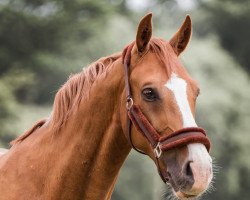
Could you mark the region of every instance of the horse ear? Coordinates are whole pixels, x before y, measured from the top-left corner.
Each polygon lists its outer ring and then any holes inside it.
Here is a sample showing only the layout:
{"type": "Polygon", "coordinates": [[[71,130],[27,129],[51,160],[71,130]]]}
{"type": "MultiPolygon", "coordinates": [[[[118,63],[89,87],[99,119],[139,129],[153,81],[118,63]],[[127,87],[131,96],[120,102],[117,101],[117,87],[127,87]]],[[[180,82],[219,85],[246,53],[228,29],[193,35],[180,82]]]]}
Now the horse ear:
{"type": "Polygon", "coordinates": [[[181,27],[172,38],[169,43],[173,48],[175,52],[177,55],[178,56],[184,51],[191,37],[192,31],[192,24],[191,19],[189,15],[187,15],[186,18],[181,27]]]}
{"type": "Polygon", "coordinates": [[[137,31],[136,39],[136,43],[138,51],[139,52],[141,53],[146,49],[149,42],[151,38],[152,34],[152,13],[150,13],[143,17],[139,24],[137,31]]]}

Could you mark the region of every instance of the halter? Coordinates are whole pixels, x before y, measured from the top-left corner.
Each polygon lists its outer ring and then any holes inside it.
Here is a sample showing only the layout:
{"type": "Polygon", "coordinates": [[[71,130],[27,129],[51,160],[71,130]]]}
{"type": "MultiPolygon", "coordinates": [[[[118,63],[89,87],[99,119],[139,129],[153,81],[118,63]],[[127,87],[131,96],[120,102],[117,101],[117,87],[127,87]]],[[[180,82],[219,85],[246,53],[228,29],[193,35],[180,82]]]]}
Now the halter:
{"type": "Polygon", "coordinates": [[[129,80],[129,70],[131,55],[131,51],[133,47],[134,43],[132,43],[124,49],[123,54],[123,62],[125,74],[125,84],[126,98],[127,120],[127,134],[131,145],[133,149],[142,154],[146,154],[144,152],[136,148],[133,143],[131,135],[131,127],[132,123],[141,134],[146,138],[153,150],[156,161],[156,165],[158,169],[158,172],[160,176],[165,183],[169,181],[169,176],[167,172],[162,170],[159,165],[159,160],[162,154],[162,152],[181,147],[186,145],[190,143],[200,143],[204,144],[209,153],[210,147],[210,142],[206,134],[205,130],[199,127],[190,127],[181,129],[171,133],[171,134],[161,136],[151,124],[141,110],[139,106],[135,105],[133,99],[131,92],[129,80]]]}

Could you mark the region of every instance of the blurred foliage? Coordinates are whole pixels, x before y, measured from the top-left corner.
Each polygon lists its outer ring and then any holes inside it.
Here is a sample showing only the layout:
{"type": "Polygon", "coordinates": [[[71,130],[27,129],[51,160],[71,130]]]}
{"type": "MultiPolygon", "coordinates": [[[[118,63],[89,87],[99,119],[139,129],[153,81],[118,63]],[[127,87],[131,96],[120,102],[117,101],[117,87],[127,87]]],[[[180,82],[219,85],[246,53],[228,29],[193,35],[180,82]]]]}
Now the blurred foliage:
{"type": "Polygon", "coordinates": [[[74,48],[74,45],[80,40],[82,45],[91,38],[95,36],[97,27],[99,28],[104,27],[107,18],[115,6],[106,6],[109,1],[87,0],[83,1],[51,0],[41,0],[37,1],[25,0],[14,0],[10,1],[6,1],[0,5],[0,61],[0,77],[5,76],[10,70],[14,70],[18,68],[24,69],[33,74],[35,81],[31,86],[23,85],[15,89],[15,95],[19,102],[30,102],[45,103],[52,100],[52,96],[47,95],[47,91],[56,90],[65,80],[69,72],[64,64],[64,59],[70,59],[78,49],[72,49],[68,51],[69,48],[74,48]]]}
{"type": "Polygon", "coordinates": [[[249,141],[250,137],[249,132],[250,110],[249,108],[250,98],[250,81],[247,75],[228,53],[219,46],[216,37],[208,38],[204,40],[193,40],[190,48],[183,57],[183,61],[188,68],[190,72],[199,82],[201,89],[201,94],[198,99],[197,118],[198,124],[207,129],[210,137],[212,138],[212,154],[219,168],[219,173],[216,175],[214,187],[217,189],[204,199],[225,199],[232,200],[240,198],[246,200],[250,197],[249,188],[245,186],[250,184],[250,179],[245,177],[250,177],[249,141]]]}
{"type": "Polygon", "coordinates": [[[214,0],[210,0],[208,1],[201,1],[201,11],[203,15],[202,20],[200,23],[200,27],[202,27],[199,32],[201,36],[205,36],[213,32],[219,36],[219,41],[223,48],[225,48],[247,71],[250,75],[250,58],[248,54],[250,51],[250,42],[249,38],[250,32],[250,0],[236,0],[238,1],[230,0],[222,0],[218,1],[214,0]]]}
{"type": "Polygon", "coordinates": [[[96,52],[89,53],[85,45],[93,38],[97,38],[101,36],[99,33],[105,26],[107,20],[115,10],[122,9],[123,5],[112,4],[107,7],[108,0],[101,1],[95,0],[77,0],[73,1],[55,0],[41,0],[37,1],[27,0],[7,0],[0,2],[0,87],[1,91],[0,98],[0,139],[3,135],[9,139],[8,135],[15,134],[10,130],[6,131],[6,122],[17,119],[15,110],[17,106],[24,104],[47,104],[52,102],[55,92],[67,78],[69,74],[80,69],[83,65],[83,62],[89,62],[89,60],[80,58],[93,57],[96,52]]]}
{"type": "MultiPolygon", "coordinates": [[[[106,0],[102,1],[94,0],[2,0],[0,4],[0,145],[5,146],[16,134],[20,134],[37,120],[49,115],[52,100],[56,91],[67,78],[69,74],[80,70],[84,66],[100,57],[119,51],[135,37],[137,24],[142,15],[149,11],[154,12],[154,35],[169,39],[180,25],[186,14],[190,13],[194,22],[194,34],[188,49],[180,58],[192,76],[200,82],[201,94],[198,100],[197,120],[200,125],[206,128],[212,140],[212,154],[220,169],[216,176],[214,187],[217,189],[206,195],[203,199],[224,199],[233,200],[238,199],[245,200],[249,199],[250,193],[250,164],[249,151],[250,137],[249,132],[250,110],[250,81],[244,69],[249,69],[250,64],[248,53],[250,47],[248,37],[250,31],[249,20],[250,1],[244,0],[237,1],[227,0],[216,1],[180,0],[106,0]]],[[[119,177],[112,199],[116,200],[131,199],[135,200],[144,199],[160,199],[166,189],[159,178],[156,168],[149,158],[133,152],[124,165],[119,177]]]]}
{"type": "Polygon", "coordinates": [[[125,163],[122,170],[115,190],[112,197],[112,200],[123,200],[132,199],[136,200],[143,199],[159,199],[164,190],[162,186],[161,180],[157,172],[157,170],[152,160],[147,156],[140,155],[136,152],[132,151],[129,156],[128,160],[125,163]]]}

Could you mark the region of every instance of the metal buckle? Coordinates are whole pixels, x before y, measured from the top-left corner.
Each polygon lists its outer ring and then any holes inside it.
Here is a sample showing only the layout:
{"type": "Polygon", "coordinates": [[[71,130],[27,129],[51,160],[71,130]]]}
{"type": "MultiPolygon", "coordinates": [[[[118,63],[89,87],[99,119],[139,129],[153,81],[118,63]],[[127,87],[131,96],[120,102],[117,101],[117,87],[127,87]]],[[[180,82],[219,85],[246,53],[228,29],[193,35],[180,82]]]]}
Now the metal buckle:
{"type": "Polygon", "coordinates": [[[127,110],[129,111],[130,110],[134,103],[132,97],[128,97],[127,99],[126,106],[127,110]]]}
{"type": "Polygon", "coordinates": [[[159,141],[157,145],[154,149],[154,153],[156,158],[160,158],[161,154],[162,154],[162,150],[160,146],[160,142],[159,141]]]}

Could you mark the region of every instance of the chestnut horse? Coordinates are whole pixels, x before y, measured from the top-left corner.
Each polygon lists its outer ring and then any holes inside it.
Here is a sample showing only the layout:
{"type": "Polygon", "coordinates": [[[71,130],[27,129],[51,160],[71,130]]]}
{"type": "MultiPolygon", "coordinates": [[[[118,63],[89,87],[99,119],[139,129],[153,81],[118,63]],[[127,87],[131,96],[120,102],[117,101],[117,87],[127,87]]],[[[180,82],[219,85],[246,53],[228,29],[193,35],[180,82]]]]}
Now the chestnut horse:
{"type": "Polygon", "coordinates": [[[24,200],[31,199],[41,200],[72,199],[76,200],[80,199],[91,200],[110,199],[121,167],[132,147],[141,152],[142,151],[154,161],[164,182],[171,186],[175,195],[181,199],[186,199],[198,197],[207,190],[212,178],[212,162],[208,152],[209,142],[203,129],[198,128],[194,119],[196,99],[199,94],[199,89],[196,81],[192,79],[177,58],[188,44],[191,34],[191,18],[187,16],[182,26],[169,42],[158,38],[151,38],[152,32],[152,14],[150,13],[143,18],[138,27],[136,39],[123,52],[99,59],[81,72],[72,76],[68,80],[56,94],[52,113],[49,118],[38,122],[28,131],[12,142],[12,146],[8,152],[0,153],[0,200],[24,200]],[[171,148],[166,149],[170,143],[171,148]]]}

